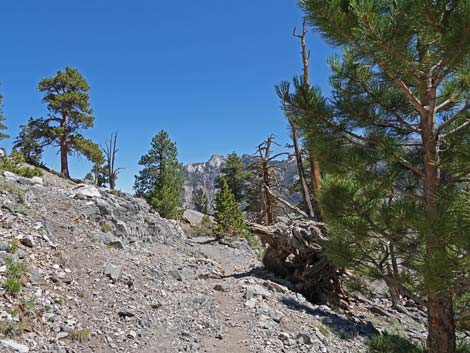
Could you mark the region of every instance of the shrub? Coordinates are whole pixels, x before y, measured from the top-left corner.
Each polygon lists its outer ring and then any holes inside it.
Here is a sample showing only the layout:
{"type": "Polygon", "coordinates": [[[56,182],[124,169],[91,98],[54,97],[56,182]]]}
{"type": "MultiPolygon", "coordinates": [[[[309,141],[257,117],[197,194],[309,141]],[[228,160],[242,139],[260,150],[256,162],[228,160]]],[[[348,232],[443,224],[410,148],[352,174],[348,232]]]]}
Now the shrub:
{"type": "Polygon", "coordinates": [[[25,328],[24,322],[22,321],[5,320],[0,322],[0,334],[4,336],[11,337],[20,336],[18,335],[22,334],[25,328]]]}
{"type": "Polygon", "coordinates": [[[27,270],[27,265],[23,262],[19,262],[15,261],[12,257],[5,257],[5,264],[7,269],[6,272],[6,279],[3,285],[6,290],[10,293],[15,296],[21,292],[22,286],[22,278],[27,270]]]}
{"type": "Polygon", "coordinates": [[[367,342],[368,350],[369,353],[425,353],[426,351],[422,348],[415,345],[406,339],[402,337],[394,335],[388,335],[379,335],[371,337],[367,342]]]}
{"type": "Polygon", "coordinates": [[[43,174],[42,170],[38,168],[34,167],[30,167],[24,166],[24,158],[22,154],[18,152],[13,151],[9,157],[4,156],[0,158],[0,170],[9,171],[17,175],[28,178],[31,178],[35,176],[42,176],[43,174]]]}
{"type": "Polygon", "coordinates": [[[111,228],[109,224],[107,223],[103,223],[101,226],[101,230],[103,233],[107,233],[111,232],[111,228]]]}
{"type": "Polygon", "coordinates": [[[72,341],[76,341],[83,342],[88,340],[90,336],[91,332],[89,329],[82,329],[80,330],[73,330],[69,331],[69,337],[72,341]]]}

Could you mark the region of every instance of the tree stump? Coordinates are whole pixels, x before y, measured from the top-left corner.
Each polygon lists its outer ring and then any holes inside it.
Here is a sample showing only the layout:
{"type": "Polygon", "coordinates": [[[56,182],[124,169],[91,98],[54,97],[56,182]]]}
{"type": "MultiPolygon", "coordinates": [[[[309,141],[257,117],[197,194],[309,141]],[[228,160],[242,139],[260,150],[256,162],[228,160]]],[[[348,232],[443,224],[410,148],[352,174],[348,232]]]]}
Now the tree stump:
{"type": "Polygon", "coordinates": [[[340,281],[340,271],[322,255],[322,242],[327,241],[324,230],[323,224],[310,220],[295,220],[288,223],[280,223],[270,226],[255,224],[250,224],[250,230],[261,239],[264,244],[268,244],[263,257],[263,265],[272,272],[287,279],[310,301],[317,304],[338,304],[342,292],[340,281]]]}

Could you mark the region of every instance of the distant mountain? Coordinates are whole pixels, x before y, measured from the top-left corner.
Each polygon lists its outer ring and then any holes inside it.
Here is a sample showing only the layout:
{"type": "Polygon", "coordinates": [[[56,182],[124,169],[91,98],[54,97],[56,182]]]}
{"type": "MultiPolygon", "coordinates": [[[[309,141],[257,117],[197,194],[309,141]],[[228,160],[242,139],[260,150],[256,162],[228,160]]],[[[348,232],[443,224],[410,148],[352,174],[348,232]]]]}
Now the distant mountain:
{"type": "MultiPolygon", "coordinates": [[[[216,179],[221,175],[221,171],[226,161],[226,157],[219,155],[212,155],[210,159],[206,162],[192,163],[185,166],[185,170],[184,197],[183,202],[184,206],[190,209],[194,209],[193,197],[200,188],[204,189],[209,201],[209,209],[212,211],[216,192],[216,179]]],[[[291,157],[289,159],[283,160],[276,160],[272,162],[276,169],[280,181],[281,189],[285,189],[294,183],[297,178],[297,171],[295,158],[291,157]]],[[[248,166],[256,161],[256,158],[250,155],[242,155],[242,159],[245,166],[248,166]]]]}

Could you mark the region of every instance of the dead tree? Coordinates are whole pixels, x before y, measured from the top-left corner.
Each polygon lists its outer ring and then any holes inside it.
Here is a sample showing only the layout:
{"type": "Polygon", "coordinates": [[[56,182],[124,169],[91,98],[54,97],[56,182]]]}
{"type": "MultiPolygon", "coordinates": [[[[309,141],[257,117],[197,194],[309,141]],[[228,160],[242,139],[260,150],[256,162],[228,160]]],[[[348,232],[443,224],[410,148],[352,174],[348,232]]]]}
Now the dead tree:
{"type": "Polygon", "coordinates": [[[115,161],[116,155],[119,150],[117,148],[117,132],[113,133],[115,134],[111,134],[110,139],[106,141],[105,145],[102,149],[105,155],[106,163],[106,173],[108,178],[110,189],[113,190],[115,189],[116,183],[117,178],[122,168],[116,168],[115,161]]]}
{"type": "Polygon", "coordinates": [[[257,169],[262,183],[264,202],[265,225],[272,225],[274,222],[274,212],[273,212],[275,201],[271,189],[276,186],[277,180],[270,161],[272,161],[282,155],[288,154],[284,152],[272,155],[272,145],[276,144],[274,140],[274,136],[270,134],[267,139],[257,146],[257,153],[256,158],[259,160],[248,167],[251,169],[257,169]]]}
{"type": "Polygon", "coordinates": [[[322,255],[322,242],[327,241],[324,230],[323,224],[312,220],[295,220],[288,223],[278,223],[272,226],[266,226],[255,224],[250,225],[250,231],[260,237],[264,244],[268,244],[263,257],[263,264],[269,270],[287,279],[295,285],[296,289],[304,294],[307,299],[315,303],[326,303],[337,304],[342,294],[339,278],[341,273],[322,255]]]}
{"type": "MultiPolygon", "coordinates": [[[[293,37],[299,38],[301,45],[301,51],[303,66],[303,81],[306,88],[310,89],[310,82],[309,61],[311,57],[311,52],[307,49],[306,38],[307,33],[306,18],[304,18],[302,26],[302,33],[298,34],[295,27],[293,33],[293,37]]],[[[320,167],[318,161],[315,156],[314,151],[308,149],[308,156],[310,167],[311,186],[314,193],[317,198],[320,191],[321,176],[320,167]]],[[[316,214],[318,220],[320,215],[320,214],[316,214]]],[[[316,207],[318,213],[319,213],[318,207],[316,207]]]]}

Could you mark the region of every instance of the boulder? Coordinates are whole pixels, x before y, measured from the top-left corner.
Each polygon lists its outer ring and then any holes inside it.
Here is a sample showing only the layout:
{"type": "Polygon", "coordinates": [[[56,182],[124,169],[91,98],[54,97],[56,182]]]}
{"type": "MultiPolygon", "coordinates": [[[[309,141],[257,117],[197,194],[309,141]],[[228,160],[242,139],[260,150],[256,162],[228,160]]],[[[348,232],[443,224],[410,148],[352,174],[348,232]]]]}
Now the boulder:
{"type": "MultiPolygon", "coordinates": [[[[184,211],[183,216],[188,220],[189,220],[192,225],[200,225],[206,215],[200,212],[193,210],[188,209],[184,211]]],[[[213,221],[213,217],[209,217],[212,223],[213,221]]]]}
{"type": "Polygon", "coordinates": [[[110,263],[107,263],[104,270],[104,274],[108,277],[115,283],[120,279],[122,272],[122,265],[114,265],[110,263]]]}
{"type": "Polygon", "coordinates": [[[122,249],[124,248],[124,244],[121,240],[110,233],[105,233],[101,232],[95,235],[95,239],[108,246],[111,247],[118,249],[122,249]]]}
{"type": "Polygon", "coordinates": [[[7,171],[5,171],[2,173],[5,178],[10,181],[16,181],[20,178],[15,174],[14,173],[7,171]]]}
{"type": "Polygon", "coordinates": [[[28,353],[29,351],[29,347],[25,345],[21,344],[9,339],[2,339],[4,340],[0,340],[0,347],[11,350],[16,353],[28,353]]]}
{"type": "Polygon", "coordinates": [[[99,191],[96,187],[92,185],[81,184],[74,188],[75,196],[77,198],[99,198],[101,197],[101,193],[99,191]]]}

